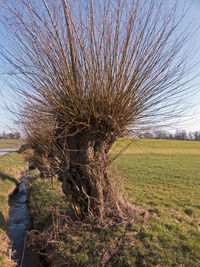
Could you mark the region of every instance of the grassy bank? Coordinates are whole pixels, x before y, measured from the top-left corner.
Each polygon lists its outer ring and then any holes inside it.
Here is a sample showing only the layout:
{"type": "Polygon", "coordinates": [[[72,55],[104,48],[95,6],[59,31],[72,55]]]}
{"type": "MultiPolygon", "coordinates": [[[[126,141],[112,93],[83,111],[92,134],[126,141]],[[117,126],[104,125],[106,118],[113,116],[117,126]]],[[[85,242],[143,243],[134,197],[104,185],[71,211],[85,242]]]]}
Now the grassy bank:
{"type": "Polygon", "coordinates": [[[0,157],[0,267],[4,267],[9,266],[8,264],[7,251],[9,242],[7,234],[7,224],[9,208],[8,202],[9,194],[11,194],[14,190],[15,189],[22,172],[26,171],[25,170],[24,160],[23,160],[22,156],[17,153],[11,153],[4,156],[0,157]]]}
{"type": "MultiPolygon", "coordinates": [[[[155,140],[138,140],[132,142],[128,149],[111,164],[110,170],[118,185],[123,184],[130,202],[137,206],[142,206],[146,212],[140,215],[135,223],[128,228],[121,227],[110,231],[91,231],[86,227],[79,230],[76,235],[70,236],[62,219],[66,209],[65,198],[60,189],[60,184],[56,183],[53,190],[48,180],[34,180],[31,192],[32,213],[34,214],[35,226],[42,235],[41,246],[46,237],[48,253],[53,258],[52,262],[56,262],[54,266],[100,266],[200,266],[200,172],[199,168],[200,158],[200,142],[155,140]]],[[[129,142],[122,139],[117,144],[118,149],[129,142]]]]}
{"type": "Polygon", "coordinates": [[[140,231],[140,228],[144,225],[145,217],[141,216],[140,220],[129,229],[122,227],[110,229],[95,228],[90,226],[90,225],[78,223],[72,223],[69,218],[69,207],[65,197],[61,190],[61,182],[55,182],[53,188],[49,180],[34,178],[29,192],[31,197],[29,198],[34,230],[30,232],[31,245],[44,256],[45,254],[46,265],[51,267],[68,266],[83,266],[88,267],[92,266],[96,267],[105,266],[134,266],[131,264],[137,260],[137,251],[134,252],[135,257],[130,258],[128,249],[130,241],[133,242],[136,231],[140,231]]]}

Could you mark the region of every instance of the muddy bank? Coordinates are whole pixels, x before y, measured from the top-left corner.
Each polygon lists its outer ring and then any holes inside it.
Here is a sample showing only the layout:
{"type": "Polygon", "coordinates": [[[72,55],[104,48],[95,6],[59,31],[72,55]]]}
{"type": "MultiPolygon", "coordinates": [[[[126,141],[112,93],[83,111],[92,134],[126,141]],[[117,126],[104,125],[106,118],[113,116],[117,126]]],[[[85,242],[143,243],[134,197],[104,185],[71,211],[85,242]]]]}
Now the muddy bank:
{"type": "Polygon", "coordinates": [[[25,174],[22,178],[21,182],[18,186],[14,193],[11,195],[10,200],[9,225],[8,230],[8,234],[11,241],[12,249],[13,253],[12,260],[17,261],[17,267],[40,267],[42,266],[37,257],[31,251],[28,247],[26,238],[27,232],[30,228],[31,224],[29,209],[27,201],[27,184],[26,177],[25,174]]]}

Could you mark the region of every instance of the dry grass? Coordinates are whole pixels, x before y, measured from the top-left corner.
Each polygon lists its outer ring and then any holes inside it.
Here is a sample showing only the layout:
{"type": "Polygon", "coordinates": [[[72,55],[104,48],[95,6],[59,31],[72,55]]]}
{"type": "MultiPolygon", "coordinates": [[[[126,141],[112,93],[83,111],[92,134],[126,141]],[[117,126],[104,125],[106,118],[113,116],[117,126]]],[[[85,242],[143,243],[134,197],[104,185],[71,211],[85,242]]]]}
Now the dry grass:
{"type": "Polygon", "coordinates": [[[134,224],[127,225],[105,225],[102,227],[99,225],[92,225],[73,220],[73,214],[70,213],[69,204],[61,190],[61,182],[55,181],[53,190],[49,180],[37,178],[32,178],[32,181],[30,189],[30,197],[31,213],[33,221],[34,230],[29,232],[30,243],[32,246],[40,255],[45,256],[46,264],[50,266],[120,266],[120,259],[116,255],[122,256],[123,246],[126,247],[131,237],[136,236],[135,227],[141,227],[146,224],[149,219],[149,213],[143,208],[137,206],[135,209],[135,220],[134,224]]]}

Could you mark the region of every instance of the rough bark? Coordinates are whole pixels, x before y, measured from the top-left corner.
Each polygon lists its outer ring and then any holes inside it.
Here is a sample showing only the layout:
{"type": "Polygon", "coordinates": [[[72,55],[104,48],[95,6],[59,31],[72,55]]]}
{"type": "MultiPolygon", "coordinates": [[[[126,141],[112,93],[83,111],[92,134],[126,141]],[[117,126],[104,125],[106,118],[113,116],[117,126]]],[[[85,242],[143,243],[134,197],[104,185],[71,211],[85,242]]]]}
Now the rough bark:
{"type": "Polygon", "coordinates": [[[95,138],[90,134],[76,134],[75,136],[67,137],[69,160],[70,163],[65,168],[63,175],[63,182],[62,189],[69,199],[76,216],[82,219],[97,222],[104,221],[104,219],[112,218],[116,221],[123,217],[123,212],[124,206],[121,199],[117,197],[117,193],[111,182],[111,178],[108,172],[109,161],[108,152],[115,139],[100,142],[95,140],[95,138]]]}

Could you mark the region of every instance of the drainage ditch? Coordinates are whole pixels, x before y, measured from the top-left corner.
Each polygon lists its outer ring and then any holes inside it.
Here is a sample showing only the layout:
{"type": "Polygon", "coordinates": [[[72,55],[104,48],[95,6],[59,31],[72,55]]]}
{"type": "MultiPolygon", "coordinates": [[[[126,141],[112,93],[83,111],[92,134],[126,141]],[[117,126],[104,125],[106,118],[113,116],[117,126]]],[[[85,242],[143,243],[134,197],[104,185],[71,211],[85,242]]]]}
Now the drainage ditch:
{"type": "Polygon", "coordinates": [[[29,209],[27,201],[27,186],[26,175],[23,175],[21,182],[13,194],[10,198],[9,226],[8,230],[8,234],[11,241],[12,256],[12,260],[17,261],[17,267],[41,267],[43,266],[39,261],[36,255],[33,254],[28,246],[26,240],[27,232],[30,228],[31,223],[29,209]]]}

